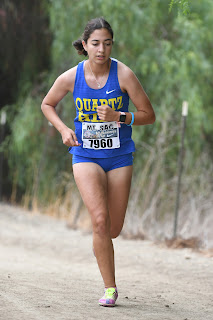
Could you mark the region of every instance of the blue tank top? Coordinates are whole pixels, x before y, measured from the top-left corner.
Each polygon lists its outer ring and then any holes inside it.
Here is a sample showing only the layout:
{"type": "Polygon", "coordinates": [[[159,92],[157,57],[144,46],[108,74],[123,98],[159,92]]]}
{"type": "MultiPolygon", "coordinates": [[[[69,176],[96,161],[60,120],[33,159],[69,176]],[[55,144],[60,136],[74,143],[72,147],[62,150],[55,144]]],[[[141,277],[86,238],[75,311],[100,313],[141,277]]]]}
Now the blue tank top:
{"type": "MultiPolygon", "coordinates": [[[[127,93],[122,92],[119,84],[117,72],[117,60],[111,58],[111,64],[108,79],[104,87],[100,89],[96,89],[90,88],[86,82],[84,75],[84,66],[85,60],[79,63],[77,68],[74,87],[73,96],[76,108],[76,116],[74,120],[76,137],[81,146],[69,148],[69,153],[82,156],[94,158],[105,158],[117,156],[133,152],[135,151],[135,146],[131,137],[132,133],[132,127],[122,123],[119,129],[114,127],[111,122],[105,122],[99,119],[97,112],[97,106],[106,104],[116,111],[128,112],[129,101],[129,97],[127,93]],[[87,146],[84,145],[86,141],[87,146]]],[[[117,125],[114,121],[113,123],[117,125]]]]}

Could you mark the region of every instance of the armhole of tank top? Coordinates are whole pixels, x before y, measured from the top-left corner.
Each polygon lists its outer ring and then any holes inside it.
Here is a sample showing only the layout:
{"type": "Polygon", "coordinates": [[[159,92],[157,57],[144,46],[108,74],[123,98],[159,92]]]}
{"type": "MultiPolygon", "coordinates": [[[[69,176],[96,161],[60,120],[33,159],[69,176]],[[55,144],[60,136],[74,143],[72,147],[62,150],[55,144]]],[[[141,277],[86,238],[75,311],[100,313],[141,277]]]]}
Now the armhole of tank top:
{"type": "Polygon", "coordinates": [[[76,85],[79,77],[79,74],[81,70],[82,67],[83,69],[82,64],[84,65],[84,61],[80,61],[82,62],[79,62],[77,68],[75,78],[74,88],[73,92],[73,95],[74,97],[76,85]]]}

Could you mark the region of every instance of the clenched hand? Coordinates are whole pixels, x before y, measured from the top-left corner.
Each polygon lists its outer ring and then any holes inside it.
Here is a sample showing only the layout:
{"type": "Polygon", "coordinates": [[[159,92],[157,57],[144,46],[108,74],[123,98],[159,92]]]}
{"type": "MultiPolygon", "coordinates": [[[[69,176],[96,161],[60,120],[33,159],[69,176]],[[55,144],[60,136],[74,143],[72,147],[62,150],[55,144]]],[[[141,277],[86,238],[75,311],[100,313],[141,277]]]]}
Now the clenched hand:
{"type": "Polygon", "coordinates": [[[97,112],[100,119],[106,121],[119,121],[119,112],[117,112],[110,107],[111,106],[105,105],[100,105],[102,106],[97,106],[97,112]]]}

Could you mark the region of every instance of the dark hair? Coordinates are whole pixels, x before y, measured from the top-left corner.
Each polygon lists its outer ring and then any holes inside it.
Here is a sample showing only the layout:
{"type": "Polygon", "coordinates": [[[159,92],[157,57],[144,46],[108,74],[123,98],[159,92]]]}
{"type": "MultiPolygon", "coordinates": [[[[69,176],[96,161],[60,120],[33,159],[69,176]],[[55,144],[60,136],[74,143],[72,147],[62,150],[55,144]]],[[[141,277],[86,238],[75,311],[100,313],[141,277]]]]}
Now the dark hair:
{"type": "Polygon", "coordinates": [[[82,54],[86,56],[88,55],[86,49],[85,51],[82,44],[82,40],[84,40],[86,44],[90,36],[96,29],[100,29],[104,28],[108,30],[112,37],[113,40],[113,31],[109,23],[102,17],[99,18],[96,18],[89,21],[86,26],[84,32],[82,36],[82,38],[77,40],[72,43],[75,48],[78,52],[79,55],[83,55],[82,54]]]}

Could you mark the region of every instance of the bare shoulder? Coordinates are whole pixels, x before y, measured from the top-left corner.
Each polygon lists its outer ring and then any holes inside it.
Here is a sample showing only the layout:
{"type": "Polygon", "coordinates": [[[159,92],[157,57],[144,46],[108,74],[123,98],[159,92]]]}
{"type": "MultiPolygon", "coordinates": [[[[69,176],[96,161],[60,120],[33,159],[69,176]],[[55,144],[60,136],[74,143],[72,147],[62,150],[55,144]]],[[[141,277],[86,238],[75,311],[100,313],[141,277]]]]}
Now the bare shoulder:
{"type": "Polygon", "coordinates": [[[60,87],[65,89],[65,90],[73,92],[74,88],[76,74],[77,68],[77,66],[74,67],[66,71],[59,76],[56,80],[57,85],[60,87]]]}
{"type": "Polygon", "coordinates": [[[118,61],[118,76],[124,77],[127,78],[131,75],[134,75],[133,71],[126,65],[120,61],[118,61]]]}
{"type": "Polygon", "coordinates": [[[133,71],[123,63],[119,62],[118,67],[118,76],[120,87],[123,92],[127,92],[131,100],[139,112],[139,110],[151,110],[152,108],[151,104],[147,95],[143,88],[141,83],[133,71]]]}
{"type": "Polygon", "coordinates": [[[119,61],[118,62],[118,78],[120,86],[122,91],[128,91],[127,89],[127,85],[132,82],[138,81],[136,76],[132,70],[126,65],[123,63],[119,61]]]}
{"type": "Polygon", "coordinates": [[[70,69],[63,73],[57,78],[47,94],[44,98],[42,103],[43,105],[47,104],[55,107],[58,103],[69,91],[73,92],[74,89],[75,79],[77,67],[74,67],[70,69]]]}

